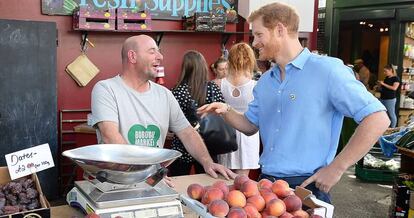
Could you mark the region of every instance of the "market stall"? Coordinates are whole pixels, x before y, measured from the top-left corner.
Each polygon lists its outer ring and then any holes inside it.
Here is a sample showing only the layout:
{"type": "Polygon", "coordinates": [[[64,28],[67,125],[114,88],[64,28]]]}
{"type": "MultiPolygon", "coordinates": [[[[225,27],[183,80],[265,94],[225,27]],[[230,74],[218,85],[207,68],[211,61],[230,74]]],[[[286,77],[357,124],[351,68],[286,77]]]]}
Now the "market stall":
{"type": "MultiPolygon", "coordinates": [[[[42,189],[36,174],[16,174],[14,166],[0,168],[2,175],[0,183],[3,196],[1,210],[4,215],[13,216],[35,214],[45,217],[81,217],[87,214],[102,218],[117,217],[205,217],[224,216],[233,213],[244,214],[281,215],[287,213],[306,217],[312,214],[316,217],[332,218],[333,214],[333,206],[315,198],[310,191],[299,187],[291,189],[286,181],[280,180],[273,182],[266,179],[256,182],[243,175],[238,175],[234,180],[215,179],[205,174],[180,176],[171,178],[174,187],[169,186],[163,179],[167,171],[166,167],[182,154],[177,151],[168,149],[120,144],[101,144],[86,146],[66,151],[62,153],[83,169],[84,173],[83,180],[76,181],[73,187],[66,196],[67,205],[51,207],[43,193],[42,189]]],[[[30,163],[34,161],[36,166],[36,159],[30,159],[30,163]]]]}

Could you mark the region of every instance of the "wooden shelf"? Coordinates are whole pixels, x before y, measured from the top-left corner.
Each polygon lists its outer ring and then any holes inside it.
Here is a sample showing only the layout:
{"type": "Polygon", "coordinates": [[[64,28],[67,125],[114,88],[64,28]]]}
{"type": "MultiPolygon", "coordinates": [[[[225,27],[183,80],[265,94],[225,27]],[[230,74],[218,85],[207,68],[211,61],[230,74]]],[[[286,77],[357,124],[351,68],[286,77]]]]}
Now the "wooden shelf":
{"type": "Polygon", "coordinates": [[[242,35],[246,34],[250,35],[253,33],[249,32],[242,32],[232,31],[228,32],[224,31],[225,32],[215,31],[203,31],[181,30],[140,30],[136,31],[116,30],[99,30],[79,29],[73,29],[74,31],[78,31],[83,33],[84,36],[86,33],[86,37],[89,32],[94,32],[105,33],[103,32],[112,33],[145,33],[152,34],[150,33],[156,34],[156,38],[155,40],[158,46],[161,42],[164,34],[167,33],[180,33],[211,34],[221,34],[222,36],[222,45],[226,45],[231,35],[242,35]]]}
{"type": "Polygon", "coordinates": [[[233,31],[229,32],[223,31],[225,32],[215,31],[202,31],[182,30],[141,30],[137,31],[117,30],[100,30],[82,29],[74,29],[74,31],[89,32],[109,32],[114,33],[112,32],[127,33],[193,33],[212,34],[218,34],[216,33],[223,34],[253,34],[250,32],[239,32],[233,31]]]}

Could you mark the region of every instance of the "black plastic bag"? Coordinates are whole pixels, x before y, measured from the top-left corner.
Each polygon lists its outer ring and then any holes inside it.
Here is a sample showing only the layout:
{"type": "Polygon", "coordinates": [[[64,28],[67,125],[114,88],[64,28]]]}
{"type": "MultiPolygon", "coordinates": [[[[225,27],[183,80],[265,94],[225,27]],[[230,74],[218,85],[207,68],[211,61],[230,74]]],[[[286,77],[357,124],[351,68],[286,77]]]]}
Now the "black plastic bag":
{"type": "Polygon", "coordinates": [[[236,151],[238,149],[238,145],[236,139],[236,130],[232,127],[226,123],[222,117],[214,114],[209,114],[204,117],[199,121],[200,127],[198,130],[204,141],[210,154],[213,155],[223,154],[236,151]]]}
{"type": "Polygon", "coordinates": [[[199,117],[196,112],[197,105],[194,101],[190,101],[186,109],[187,119],[191,122],[192,126],[196,128],[203,139],[209,152],[212,157],[219,154],[223,154],[235,151],[238,149],[238,146],[236,138],[236,130],[224,121],[223,117],[213,114],[209,114],[202,118],[199,117]]]}

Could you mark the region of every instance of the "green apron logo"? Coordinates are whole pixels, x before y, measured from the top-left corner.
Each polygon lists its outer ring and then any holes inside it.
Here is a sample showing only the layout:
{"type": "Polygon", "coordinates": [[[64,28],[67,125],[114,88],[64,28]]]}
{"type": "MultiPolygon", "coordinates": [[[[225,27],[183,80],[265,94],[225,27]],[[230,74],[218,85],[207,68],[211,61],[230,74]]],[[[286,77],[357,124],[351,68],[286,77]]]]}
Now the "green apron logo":
{"type": "Polygon", "coordinates": [[[157,143],[160,137],[160,130],[157,126],[153,125],[148,125],[147,129],[141,125],[137,124],[133,126],[129,129],[128,135],[128,139],[130,144],[133,144],[142,146],[157,147],[157,143]]]}

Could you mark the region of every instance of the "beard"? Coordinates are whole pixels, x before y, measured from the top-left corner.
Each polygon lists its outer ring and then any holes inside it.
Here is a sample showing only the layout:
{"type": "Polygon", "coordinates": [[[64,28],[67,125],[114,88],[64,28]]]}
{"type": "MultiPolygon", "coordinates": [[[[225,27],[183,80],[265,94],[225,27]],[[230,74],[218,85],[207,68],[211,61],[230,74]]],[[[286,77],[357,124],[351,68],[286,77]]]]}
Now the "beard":
{"type": "Polygon", "coordinates": [[[279,55],[281,48],[281,44],[273,35],[269,38],[271,39],[265,44],[263,44],[262,51],[263,52],[259,53],[259,60],[264,61],[276,61],[276,60],[279,55]]]}
{"type": "Polygon", "coordinates": [[[145,70],[145,74],[149,80],[154,79],[156,78],[157,74],[157,72],[152,72],[151,70],[147,70],[146,72],[145,70]]]}

